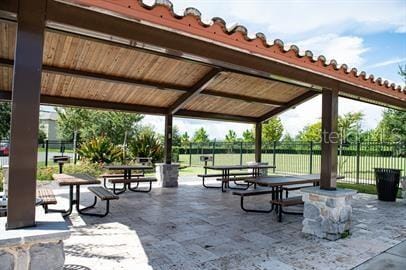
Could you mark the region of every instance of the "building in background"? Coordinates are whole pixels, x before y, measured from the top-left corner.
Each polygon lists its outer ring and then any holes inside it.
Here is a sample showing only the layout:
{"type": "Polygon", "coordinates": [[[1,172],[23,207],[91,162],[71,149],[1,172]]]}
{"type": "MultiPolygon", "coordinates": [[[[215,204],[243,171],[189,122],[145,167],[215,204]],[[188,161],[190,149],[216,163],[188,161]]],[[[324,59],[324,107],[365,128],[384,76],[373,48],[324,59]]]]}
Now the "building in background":
{"type": "Polygon", "coordinates": [[[54,111],[47,110],[41,109],[40,112],[40,129],[46,134],[46,138],[49,140],[58,140],[57,127],[57,113],[54,111]]]}

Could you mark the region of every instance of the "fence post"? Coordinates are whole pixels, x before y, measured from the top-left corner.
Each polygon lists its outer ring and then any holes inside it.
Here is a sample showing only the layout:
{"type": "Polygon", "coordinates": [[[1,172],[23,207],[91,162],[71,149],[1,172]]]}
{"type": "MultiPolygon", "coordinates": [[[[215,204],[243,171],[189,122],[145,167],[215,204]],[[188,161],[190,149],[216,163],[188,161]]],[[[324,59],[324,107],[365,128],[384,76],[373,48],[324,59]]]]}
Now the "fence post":
{"type": "Polygon", "coordinates": [[[360,148],[361,144],[359,140],[357,143],[356,152],[356,183],[359,184],[360,176],[360,148]]]}
{"type": "Polygon", "coordinates": [[[243,161],[243,143],[241,140],[240,145],[240,165],[242,165],[243,161]]]}
{"type": "Polygon", "coordinates": [[[47,138],[45,141],[45,165],[47,168],[48,164],[48,156],[49,142],[47,138]]]}
{"type": "Polygon", "coordinates": [[[215,164],[215,154],[216,140],[213,141],[212,154],[212,166],[216,165],[215,164]]]}
{"type": "Polygon", "coordinates": [[[277,172],[276,171],[276,143],[278,142],[274,141],[273,144],[273,164],[274,168],[273,169],[273,173],[277,172]]]}
{"type": "MultiPolygon", "coordinates": [[[[74,158],[73,156],[74,160],[74,165],[76,165],[77,159],[77,150],[76,152],[77,148],[76,150],[77,146],[77,143],[76,138],[73,143],[73,152],[74,158]]],[[[125,153],[126,149],[125,147],[127,146],[124,146],[124,162],[125,160],[125,156],[126,158],[125,153]]]]}
{"type": "Polygon", "coordinates": [[[189,167],[191,167],[192,163],[192,142],[190,142],[189,151],[189,167]]]}
{"type": "Polygon", "coordinates": [[[310,164],[309,173],[312,174],[313,158],[313,141],[310,141],[310,155],[309,159],[310,157],[310,162],[309,162],[310,164]]]}

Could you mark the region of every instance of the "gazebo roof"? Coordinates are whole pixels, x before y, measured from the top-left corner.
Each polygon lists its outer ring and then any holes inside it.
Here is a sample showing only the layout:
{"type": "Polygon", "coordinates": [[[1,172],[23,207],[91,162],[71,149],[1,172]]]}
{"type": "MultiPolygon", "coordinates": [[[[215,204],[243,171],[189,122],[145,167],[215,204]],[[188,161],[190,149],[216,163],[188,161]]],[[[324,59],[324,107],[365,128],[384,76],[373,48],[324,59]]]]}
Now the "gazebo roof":
{"type": "MultiPolygon", "coordinates": [[[[406,110],[406,91],[400,87],[372,76],[366,77],[365,72],[358,73],[355,68],[350,69],[345,65],[338,66],[333,59],[328,64],[323,56],[315,58],[309,50],[302,54],[295,45],[286,50],[281,40],[276,40],[270,45],[264,35],[259,32],[254,39],[248,37],[246,27],[238,26],[228,29],[223,19],[214,18],[210,24],[203,24],[199,10],[188,8],[182,16],[175,14],[169,1],[158,1],[152,6],[145,5],[142,1],[73,0],[69,4],[48,0],[47,23],[44,46],[41,103],[102,108],[157,114],[171,114],[182,116],[248,122],[263,121],[320,93],[323,88],[338,88],[342,96],[406,110]]],[[[11,99],[12,72],[15,44],[16,27],[14,23],[17,1],[5,0],[0,5],[0,29],[0,98],[11,99]]]]}

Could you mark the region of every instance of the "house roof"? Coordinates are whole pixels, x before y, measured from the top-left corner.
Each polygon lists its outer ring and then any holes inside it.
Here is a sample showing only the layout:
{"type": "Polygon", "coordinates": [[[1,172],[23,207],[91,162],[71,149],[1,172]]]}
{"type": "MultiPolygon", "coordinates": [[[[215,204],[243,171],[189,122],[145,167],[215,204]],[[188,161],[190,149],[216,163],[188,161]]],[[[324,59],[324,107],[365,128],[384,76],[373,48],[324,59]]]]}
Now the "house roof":
{"type": "MultiPolygon", "coordinates": [[[[127,0],[118,1],[100,0],[88,0],[58,1],[48,0],[47,22],[43,56],[42,103],[93,107],[161,114],[171,113],[181,116],[249,122],[263,121],[319,94],[323,88],[338,88],[342,96],[406,110],[406,91],[398,86],[358,71],[345,65],[338,66],[333,59],[328,64],[323,56],[316,57],[309,51],[302,53],[295,45],[286,50],[281,40],[270,43],[261,32],[250,38],[245,27],[238,25],[229,29],[222,18],[213,18],[211,23],[203,23],[199,10],[192,8],[186,9],[183,15],[175,14],[169,1],[158,1],[150,7],[141,1],[127,0]]],[[[16,27],[13,16],[7,15],[7,21],[0,21],[0,80],[0,96],[7,97],[11,90],[16,27]]],[[[0,7],[0,18],[1,10],[13,13],[15,0],[6,0],[0,7]]]]}

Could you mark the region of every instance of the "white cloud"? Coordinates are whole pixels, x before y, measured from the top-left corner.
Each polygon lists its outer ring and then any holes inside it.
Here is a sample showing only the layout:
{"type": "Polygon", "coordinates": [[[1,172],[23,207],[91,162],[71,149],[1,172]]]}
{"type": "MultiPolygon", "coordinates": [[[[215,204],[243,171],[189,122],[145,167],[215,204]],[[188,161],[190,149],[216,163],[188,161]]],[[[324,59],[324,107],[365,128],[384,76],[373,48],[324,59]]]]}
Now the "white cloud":
{"type": "Polygon", "coordinates": [[[405,17],[406,7],[406,1],[400,0],[389,0],[385,1],[367,0],[350,1],[334,0],[310,0],[306,1],[300,0],[253,0],[249,1],[245,0],[202,1],[192,0],[173,0],[175,10],[179,13],[187,7],[192,6],[201,10],[204,18],[208,18],[218,16],[227,19],[229,24],[236,20],[242,24],[258,24],[264,26],[259,29],[248,29],[252,31],[263,31],[268,30],[271,39],[279,38],[291,40],[300,39],[306,36],[313,35],[320,35],[328,33],[333,29],[334,33],[339,34],[348,32],[367,33],[375,33],[383,31],[406,32],[406,21],[405,17]]]}
{"type": "Polygon", "coordinates": [[[403,58],[397,57],[393,59],[391,59],[377,63],[367,66],[367,68],[373,68],[382,67],[395,64],[399,64],[406,61],[406,58],[403,58]]]}
{"type": "Polygon", "coordinates": [[[320,55],[324,55],[328,59],[334,59],[340,64],[346,64],[350,67],[356,66],[357,67],[361,67],[365,61],[362,55],[369,50],[364,44],[362,38],[354,36],[339,36],[335,34],[326,34],[328,35],[318,36],[295,42],[295,44],[301,47],[301,52],[310,48],[315,56],[320,55]]]}

